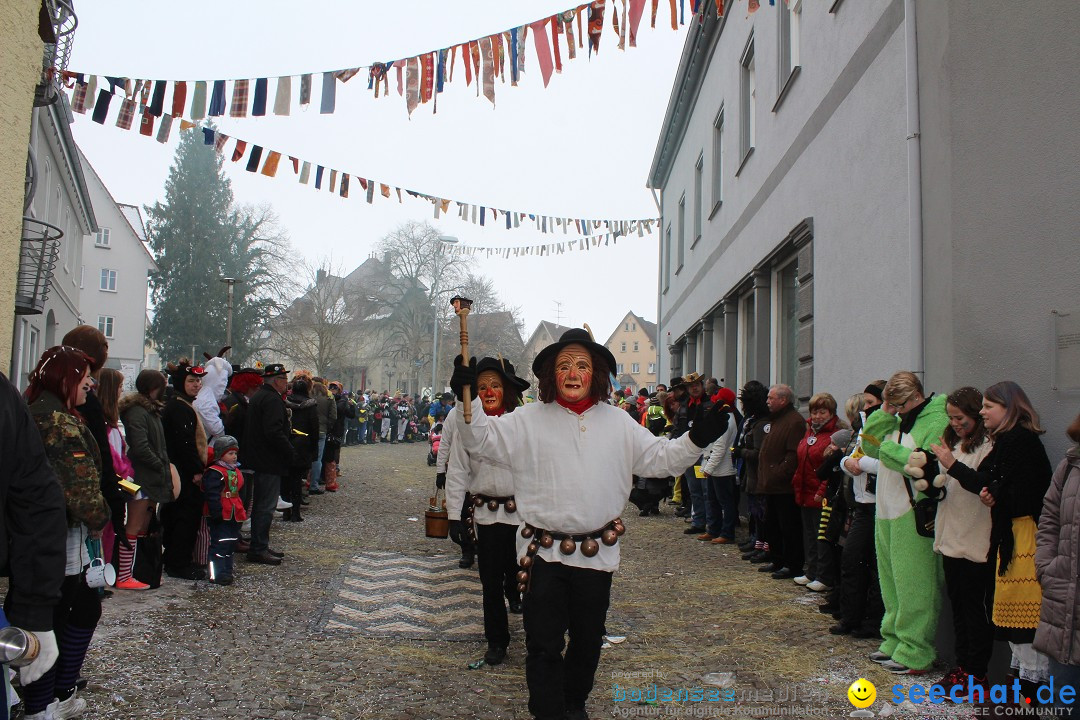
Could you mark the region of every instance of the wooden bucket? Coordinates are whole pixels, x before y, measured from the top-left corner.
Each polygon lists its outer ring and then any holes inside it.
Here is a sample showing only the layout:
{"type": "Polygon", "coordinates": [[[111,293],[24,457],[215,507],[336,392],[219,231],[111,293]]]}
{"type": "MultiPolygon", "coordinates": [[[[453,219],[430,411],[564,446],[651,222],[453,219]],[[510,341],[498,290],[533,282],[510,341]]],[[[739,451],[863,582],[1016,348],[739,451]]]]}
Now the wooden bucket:
{"type": "Polygon", "coordinates": [[[445,499],[440,488],[434,497],[429,498],[429,505],[428,509],[425,513],[425,533],[427,537],[444,539],[448,537],[449,531],[449,522],[445,499]]]}

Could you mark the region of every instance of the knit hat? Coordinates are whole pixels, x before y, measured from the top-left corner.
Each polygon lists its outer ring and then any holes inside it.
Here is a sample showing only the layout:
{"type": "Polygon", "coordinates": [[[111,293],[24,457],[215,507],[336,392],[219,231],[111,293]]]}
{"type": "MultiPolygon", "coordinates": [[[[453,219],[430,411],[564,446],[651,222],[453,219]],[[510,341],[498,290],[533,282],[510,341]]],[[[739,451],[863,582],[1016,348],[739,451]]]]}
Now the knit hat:
{"type": "Polygon", "coordinates": [[[841,449],[845,449],[852,437],[852,431],[846,428],[842,428],[832,433],[830,443],[841,449]]]}
{"type": "Polygon", "coordinates": [[[225,454],[231,450],[239,450],[238,441],[232,436],[226,435],[216,437],[212,445],[214,458],[220,460],[225,454]]]}
{"type": "Polygon", "coordinates": [[[713,401],[722,405],[728,405],[734,408],[736,400],[736,394],[730,389],[722,386],[713,397],[713,401]]]}

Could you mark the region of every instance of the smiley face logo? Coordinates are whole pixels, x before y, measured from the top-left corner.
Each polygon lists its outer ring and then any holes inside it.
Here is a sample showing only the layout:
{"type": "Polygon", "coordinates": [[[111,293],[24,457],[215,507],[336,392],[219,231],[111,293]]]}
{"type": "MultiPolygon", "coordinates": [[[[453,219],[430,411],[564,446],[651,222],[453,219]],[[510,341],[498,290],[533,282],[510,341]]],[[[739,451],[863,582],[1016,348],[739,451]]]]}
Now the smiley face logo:
{"type": "Polygon", "coordinates": [[[872,683],[863,678],[859,678],[848,687],[848,698],[853,706],[860,709],[864,709],[872,705],[876,698],[876,688],[872,683]]]}

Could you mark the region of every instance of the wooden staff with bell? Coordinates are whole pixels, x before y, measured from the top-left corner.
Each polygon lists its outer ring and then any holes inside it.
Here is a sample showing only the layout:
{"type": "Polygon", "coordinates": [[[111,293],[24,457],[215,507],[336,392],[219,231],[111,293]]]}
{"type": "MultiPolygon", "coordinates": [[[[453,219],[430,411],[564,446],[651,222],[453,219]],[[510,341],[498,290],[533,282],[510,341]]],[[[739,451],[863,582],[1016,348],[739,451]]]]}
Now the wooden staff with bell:
{"type": "MultiPolygon", "coordinates": [[[[459,319],[460,331],[461,355],[464,363],[469,363],[470,359],[468,347],[467,317],[474,301],[455,295],[450,302],[459,319]]],[[[466,386],[462,389],[463,417],[466,424],[471,423],[472,414],[471,401],[471,386],[466,386]]]]}

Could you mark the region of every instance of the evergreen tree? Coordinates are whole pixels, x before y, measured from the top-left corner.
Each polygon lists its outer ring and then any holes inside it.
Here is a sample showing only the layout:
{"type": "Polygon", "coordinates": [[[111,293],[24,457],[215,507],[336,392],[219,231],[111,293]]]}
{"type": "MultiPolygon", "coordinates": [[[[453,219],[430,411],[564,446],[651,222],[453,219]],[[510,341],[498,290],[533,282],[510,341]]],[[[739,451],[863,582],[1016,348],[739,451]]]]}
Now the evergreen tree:
{"type": "Polygon", "coordinates": [[[160,268],[152,277],[153,318],[149,332],[164,359],[173,360],[196,353],[191,359],[197,362],[204,351],[213,354],[226,343],[227,286],[219,281],[220,277],[237,277],[234,294],[232,361],[241,363],[257,350],[262,325],[259,309],[271,303],[280,275],[281,246],[285,242],[276,229],[272,213],[267,209],[234,208],[231,184],[223,172],[221,156],[203,142],[204,134],[198,130],[181,134],[181,141],[165,187],[165,200],[147,209],[149,242],[160,268]]]}

